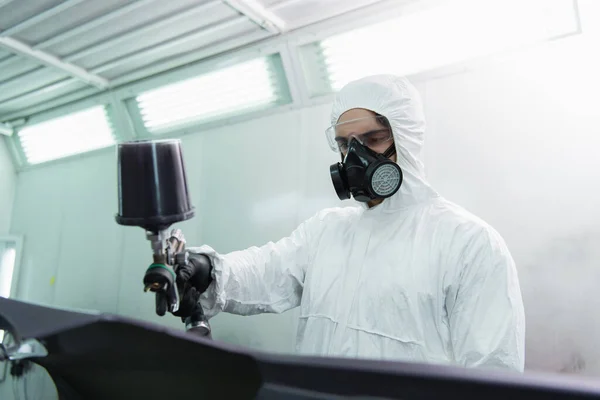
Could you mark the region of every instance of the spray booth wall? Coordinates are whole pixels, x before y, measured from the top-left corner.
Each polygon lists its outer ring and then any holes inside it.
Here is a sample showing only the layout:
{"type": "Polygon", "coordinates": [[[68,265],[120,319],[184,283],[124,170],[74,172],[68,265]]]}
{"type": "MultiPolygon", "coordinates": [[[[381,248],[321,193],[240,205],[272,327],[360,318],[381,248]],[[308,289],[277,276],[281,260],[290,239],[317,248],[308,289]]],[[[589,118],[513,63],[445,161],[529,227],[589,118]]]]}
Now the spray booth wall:
{"type": "MultiPolygon", "coordinates": [[[[593,94],[600,92],[599,66],[590,48],[581,38],[570,38],[494,62],[468,72],[419,83],[429,122],[425,159],[431,183],[446,197],[491,223],[505,237],[518,266],[527,315],[527,368],[600,375],[600,351],[594,342],[600,335],[600,295],[595,287],[599,279],[600,205],[600,114],[593,94]]],[[[25,237],[20,276],[19,298],[69,308],[95,309],[182,327],[177,317],[155,317],[153,295],[143,293],[141,279],[150,260],[150,248],[141,229],[120,227],[113,221],[117,206],[115,152],[111,151],[37,168],[18,175],[11,232],[25,237]]],[[[328,166],[338,159],[328,148],[322,130],[327,126],[330,105],[322,105],[192,134],[183,138],[184,154],[197,217],[180,225],[191,245],[207,243],[223,253],[281,238],[320,208],[339,204],[330,182],[328,166]]],[[[293,352],[297,310],[283,314],[244,317],[221,314],[212,320],[215,339],[270,351],[293,352]]]]}
{"type": "Polygon", "coordinates": [[[13,165],[7,146],[3,137],[0,137],[0,236],[5,235],[9,232],[11,216],[17,176],[14,169],[13,165]]]}

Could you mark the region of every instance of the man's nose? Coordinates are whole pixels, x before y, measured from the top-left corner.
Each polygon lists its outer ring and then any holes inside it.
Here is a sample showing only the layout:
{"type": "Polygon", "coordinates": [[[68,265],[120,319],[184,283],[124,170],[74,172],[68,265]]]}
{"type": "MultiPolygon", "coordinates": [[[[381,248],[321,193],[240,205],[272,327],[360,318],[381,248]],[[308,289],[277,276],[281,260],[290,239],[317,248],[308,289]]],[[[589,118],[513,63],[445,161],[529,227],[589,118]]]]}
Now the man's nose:
{"type": "Polygon", "coordinates": [[[363,140],[361,140],[361,138],[357,135],[350,135],[348,138],[348,143],[349,143],[354,139],[355,139],[361,144],[363,144],[363,140]]]}

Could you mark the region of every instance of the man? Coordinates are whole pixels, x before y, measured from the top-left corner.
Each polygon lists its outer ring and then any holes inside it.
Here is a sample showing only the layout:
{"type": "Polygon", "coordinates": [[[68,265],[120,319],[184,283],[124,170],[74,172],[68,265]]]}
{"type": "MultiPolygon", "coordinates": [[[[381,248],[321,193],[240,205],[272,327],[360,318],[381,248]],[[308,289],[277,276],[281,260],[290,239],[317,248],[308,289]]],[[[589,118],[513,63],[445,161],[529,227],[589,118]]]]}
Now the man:
{"type": "Polygon", "coordinates": [[[439,196],[425,180],[421,158],[425,123],[418,93],[406,79],[387,75],[369,77],[350,83],[340,91],[334,103],[328,137],[332,148],[341,153],[342,162],[331,167],[332,178],[341,199],[351,195],[360,203],[359,207],[325,209],[300,225],[290,236],[273,243],[221,255],[206,245],[193,251],[207,256],[212,266],[212,282],[200,300],[209,318],[220,311],[243,315],[278,313],[301,306],[297,343],[298,353],[312,355],[357,357],[500,368],[522,371],[524,367],[524,313],[515,264],[503,240],[489,225],[439,196]]]}

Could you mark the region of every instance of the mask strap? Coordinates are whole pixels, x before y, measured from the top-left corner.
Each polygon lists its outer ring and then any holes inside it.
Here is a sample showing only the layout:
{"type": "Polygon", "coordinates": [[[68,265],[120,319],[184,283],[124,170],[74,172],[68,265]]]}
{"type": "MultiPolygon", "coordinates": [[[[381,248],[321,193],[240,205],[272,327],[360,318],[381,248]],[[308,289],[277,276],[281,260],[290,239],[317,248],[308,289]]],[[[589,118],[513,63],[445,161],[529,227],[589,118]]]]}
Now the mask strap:
{"type": "Polygon", "coordinates": [[[388,148],[382,155],[387,158],[388,158],[395,154],[396,152],[395,144],[393,142],[388,148]]]}

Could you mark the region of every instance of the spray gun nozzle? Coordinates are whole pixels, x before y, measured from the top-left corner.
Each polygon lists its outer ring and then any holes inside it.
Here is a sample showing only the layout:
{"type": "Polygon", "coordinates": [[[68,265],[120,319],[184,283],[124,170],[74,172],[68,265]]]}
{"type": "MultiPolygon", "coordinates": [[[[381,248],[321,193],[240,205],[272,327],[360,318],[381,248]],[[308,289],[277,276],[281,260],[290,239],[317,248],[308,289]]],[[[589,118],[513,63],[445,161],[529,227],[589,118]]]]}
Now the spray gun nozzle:
{"type": "Polygon", "coordinates": [[[149,290],[153,292],[155,292],[166,288],[166,284],[162,284],[162,285],[158,282],[154,282],[146,285],[145,284],[144,291],[145,292],[147,292],[149,290]]]}

